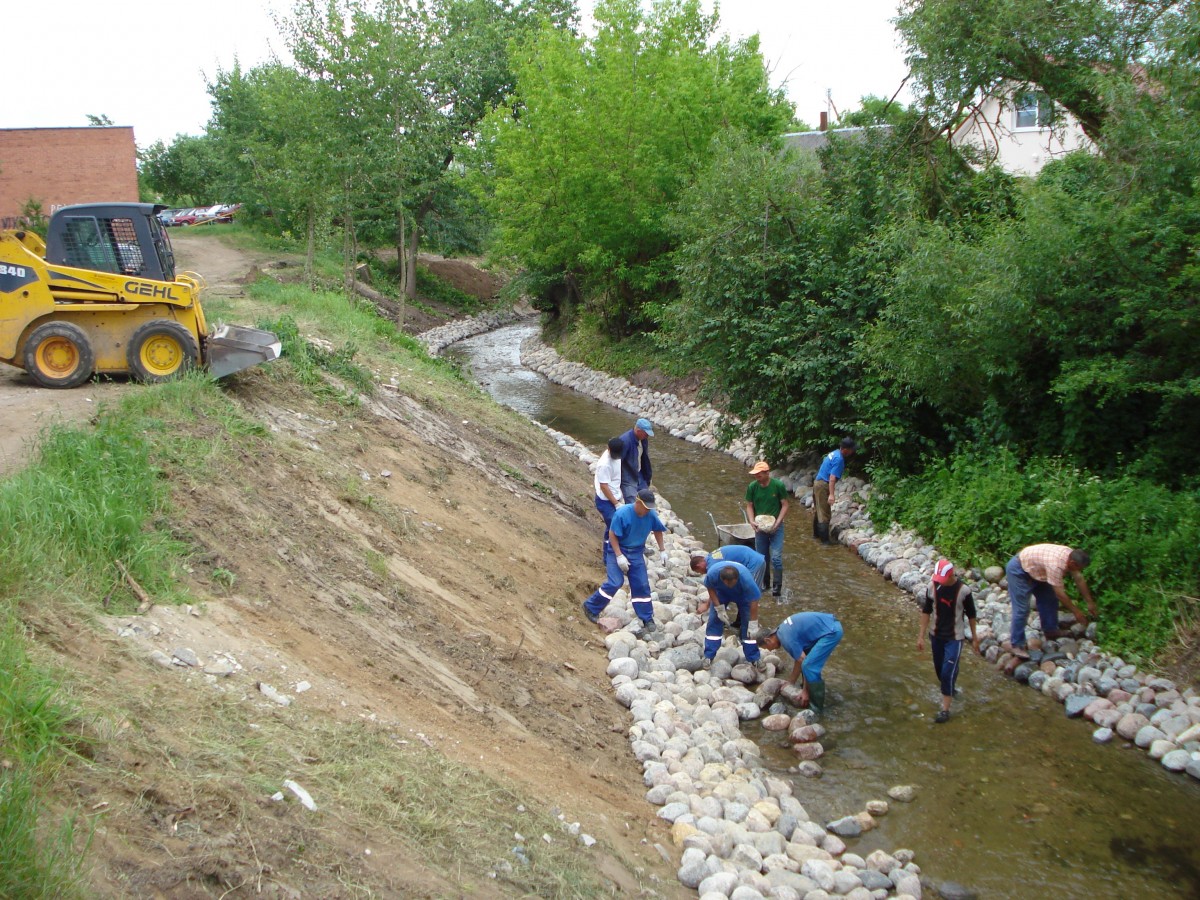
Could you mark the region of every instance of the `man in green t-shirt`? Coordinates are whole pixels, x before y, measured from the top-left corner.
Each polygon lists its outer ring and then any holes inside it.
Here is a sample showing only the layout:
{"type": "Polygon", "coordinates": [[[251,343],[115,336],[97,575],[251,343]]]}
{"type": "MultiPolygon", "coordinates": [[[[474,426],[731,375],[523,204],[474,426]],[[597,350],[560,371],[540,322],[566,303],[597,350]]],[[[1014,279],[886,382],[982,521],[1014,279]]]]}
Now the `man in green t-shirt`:
{"type": "Polygon", "coordinates": [[[760,460],[749,471],[754,480],[748,485],[744,499],[747,517],[755,529],[755,550],[770,560],[770,568],[764,579],[764,589],[770,588],[773,597],[780,598],[782,594],[784,529],[783,524],[789,509],[788,491],[781,480],[771,477],[768,463],[760,460]],[[774,520],[769,524],[759,517],[769,517],[774,520]]]}

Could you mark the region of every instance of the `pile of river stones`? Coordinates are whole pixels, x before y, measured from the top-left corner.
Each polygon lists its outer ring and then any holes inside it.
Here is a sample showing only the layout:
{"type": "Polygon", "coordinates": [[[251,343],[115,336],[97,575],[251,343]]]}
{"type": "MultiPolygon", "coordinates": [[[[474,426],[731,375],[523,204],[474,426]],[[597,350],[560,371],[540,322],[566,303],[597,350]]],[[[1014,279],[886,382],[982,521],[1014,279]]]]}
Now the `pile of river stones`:
{"type": "Polygon", "coordinates": [[[466,318],[455,319],[435,328],[422,332],[418,337],[430,355],[437,355],[446,347],[456,342],[475,335],[485,333],[537,315],[537,313],[525,304],[516,306],[500,308],[466,318]]]}
{"type": "MultiPolygon", "coordinates": [[[[644,635],[623,588],[601,617],[615,697],[631,712],[630,746],[643,767],[647,798],[671,826],[672,839],[684,851],[677,877],[705,900],[767,898],[821,900],[837,895],[854,898],[921,897],[924,887],[912,850],[874,851],[864,858],[848,850],[842,838],[857,838],[889,810],[887,800],[870,800],[864,810],[821,825],[811,820],[788,783],[763,769],[757,744],[741,735],[740,721],[759,718],[765,731],[786,734],[796,752],[798,773],[818,778],[825,731],[807,710],[796,709],[797,696],[776,673],[783,660],[769,653],[764,674],[745,663],[736,640],[726,641],[708,672],[701,665],[704,624],[693,603],[707,594],[699,580],[685,576],[691,555],[703,549],[660,496],[658,512],[668,529],[669,566],[660,566],[656,553],[648,557],[658,630],[644,635]]],[[[1003,671],[1065,704],[1068,717],[1084,716],[1098,725],[1093,737],[1102,743],[1118,735],[1150,751],[1167,768],[1200,778],[1200,698],[1191,687],[1183,691],[1094,646],[1092,629],[1057,641],[1042,641],[1038,629],[1026,623],[1032,658],[1023,662],[1004,652],[995,635],[1008,635],[1011,616],[1001,568],[996,566],[960,573],[975,591],[985,656],[1003,671]]],[[[722,448],[716,432],[728,418],[710,407],[682,401],[670,393],[647,390],[564,359],[533,336],[521,345],[521,362],[550,380],[650,420],[676,437],[728,453],[747,465],[756,460],[756,444],[749,434],[722,448]]],[[[896,527],[878,533],[865,508],[872,486],[852,477],[838,482],[830,533],[913,597],[924,591],[939,553],[916,535],[896,527]]],[[[594,468],[598,458],[587,446],[534,420],[561,447],[594,468]]],[[[805,506],[812,507],[811,472],[775,473],[805,506]]],[[[488,325],[468,320],[456,324],[461,336],[427,342],[434,352],[460,338],[490,330],[488,325]]],[[[910,803],[916,794],[911,785],[896,785],[887,792],[892,800],[910,803]]],[[[939,886],[944,897],[956,893],[949,884],[939,886]]]]}
{"type": "MultiPolygon", "coordinates": [[[[774,674],[785,664],[777,654],[765,654],[765,673],[746,663],[736,638],[728,637],[708,671],[702,669],[705,620],[693,610],[707,592],[698,578],[688,576],[690,557],[703,549],[661,495],[655,509],[667,528],[668,566],[662,566],[655,551],[647,557],[657,631],[645,633],[633,611],[627,589],[622,588],[600,617],[609,659],[608,671],[618,702],[629,709],[633,722],[629,730],[632,753],[642,765],[647,800],[660,807],[658,816],[671,824],[672,841],[683,850],[678,876],[682,884],[698,890],[702,900],[771,898],[817,900],[839,895],[855,899],[923,896],[919,869],[910,850],[874,851],[864,858],[848,850],[845,841],[873,828],[890,807],[886,799],[870,800],[863,811],[823,824],[812,821],[786,780],[770,775],[761,765],[759,745],[741,734],[740,722],[760,719],[764,729],[785,736],[796,752],[798,773],[819,778],[825,731],[808,710],[798,709],[799,690],[774,674]]],[[[571,437],[537,423],[564,449],[594,468],[599,457],[571,437]]],[[[899,784],[888,791],[894,801],[909,802],[915,797],[913,787],[899,784]]]]}

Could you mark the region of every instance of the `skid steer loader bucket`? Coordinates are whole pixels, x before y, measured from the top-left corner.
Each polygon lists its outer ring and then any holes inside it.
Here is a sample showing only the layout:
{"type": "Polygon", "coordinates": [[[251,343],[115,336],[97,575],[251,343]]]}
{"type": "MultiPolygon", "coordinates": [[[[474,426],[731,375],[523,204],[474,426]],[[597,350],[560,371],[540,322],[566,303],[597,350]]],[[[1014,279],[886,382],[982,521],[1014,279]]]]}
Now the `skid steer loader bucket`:
{"type": "Polygon", "coordinates": [[[267,331],[232,325],[220,325],[207,340],[207,363],[209,372],[217,379],[250,367],[277,359],[281,352],[281,342],[275,334],[267,331]]]}

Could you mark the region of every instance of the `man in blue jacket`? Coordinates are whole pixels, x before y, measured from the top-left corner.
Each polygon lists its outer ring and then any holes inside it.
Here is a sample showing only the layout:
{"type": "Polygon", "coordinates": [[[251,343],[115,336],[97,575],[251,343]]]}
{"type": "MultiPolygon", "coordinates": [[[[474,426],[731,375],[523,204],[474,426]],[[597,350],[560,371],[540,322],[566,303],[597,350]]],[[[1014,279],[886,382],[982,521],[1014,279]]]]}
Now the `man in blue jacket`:
{"type": "Polygon", "coordinates": [[[836,483],[844,474],[846,460],[856,452],[857,446],[853,438],[845,437],[840,443],[839,448],[832,451],[824,457],[813,486],[814,522],[814,535],[824,543],[830,543],[830,533],[831,507],[835,499],[836,483]]]}
{"type": "Polygon", "coordinates": [[[649,438],[654,435],[652,423],[647,418],[637,418],[634,427],[621,436],[624,448],[621,458],[621,490],[626,503],[632,503],[638,491],[648,489],[652,482],[652,469],[649,451],[649,438]]]}
{"type": "Polygon", "coordinates": [[[612,518],[609,533],[611,552],[605,553],[606,580],[583,604],[584,615],[590,622],[597,623],[600,614],[612,600],[628,575],[632,605],[646,632],[654,632],[657,627],[653,617],[653,605],[644,552],[646,539],[653,533],[659,549],[663,567],[669,565],[664,543],[665,526],[654,511],[655,497],[652,491],[645,489],[636,494],[633,502],[618,508],[612,518]]]}
{"type": "Polygon", "coordinates": [[[718,612],[718,607],[736,606],[738,612],[737,625],[740,642],[747,661],[758,666],[760,662],[760,653],[756,638],[758,629],[758,602],[762,593],[748,569],[738,562],[725,561],[716,564],[705,573],[704,583],[708,591],[708,598],[697,605],[697,614],[709,613],[704,649],[703,668],[709,669],[722,641],[725,623],[718,612]]]}

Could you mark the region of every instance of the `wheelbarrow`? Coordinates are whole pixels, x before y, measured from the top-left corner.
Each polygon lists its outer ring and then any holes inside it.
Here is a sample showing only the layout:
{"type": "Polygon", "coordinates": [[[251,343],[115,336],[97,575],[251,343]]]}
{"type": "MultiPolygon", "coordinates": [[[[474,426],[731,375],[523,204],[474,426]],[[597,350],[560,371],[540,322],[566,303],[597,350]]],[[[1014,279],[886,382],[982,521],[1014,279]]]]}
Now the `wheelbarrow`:
{"type": "Polygon", "coordinates": [[[738,544],[749,547],[753,549],[755,545],[755,532],[753,526],[745,522],[733,524],[717,524],[711,512],[708,512],[709,517],[717,537],[718,545],[723,546],[738,544]]]}

